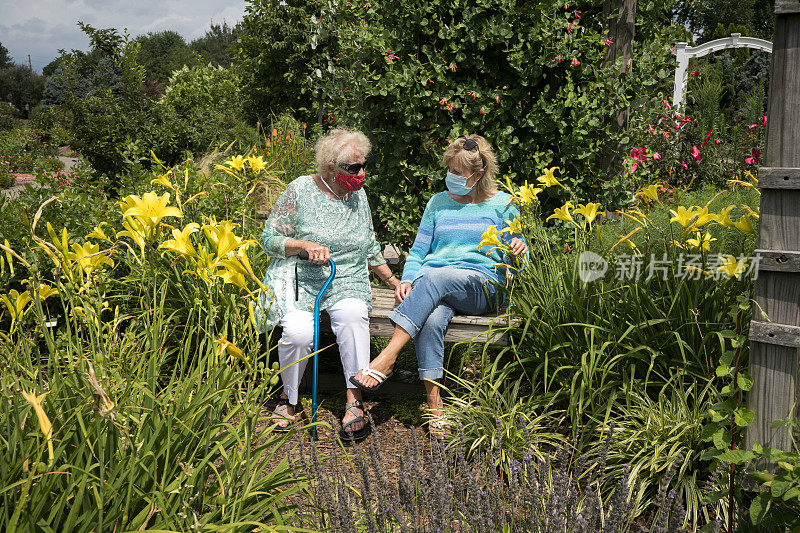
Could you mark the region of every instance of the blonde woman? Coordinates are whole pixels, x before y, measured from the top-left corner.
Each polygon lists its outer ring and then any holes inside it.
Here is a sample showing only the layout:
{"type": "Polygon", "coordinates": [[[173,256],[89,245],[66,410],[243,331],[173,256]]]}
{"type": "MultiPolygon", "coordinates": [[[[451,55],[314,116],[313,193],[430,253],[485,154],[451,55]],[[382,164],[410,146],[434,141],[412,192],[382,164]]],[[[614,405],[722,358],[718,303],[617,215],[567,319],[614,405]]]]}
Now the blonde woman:
{"type": "Polygon", "coordinates": [[[360,391],[348,381],[358,370],[369,363],[370,336],[368,314],[372,303],[368,267],[393,290],[399,285],[386,263],[374,233],[370,209],[364,189],[365,161],[371,146],[364,133],[337,128],[320,139],[315,146],[317,173],[300,177],[291,182],[277,201],[266,223],[261,239],[263,248],[273,259],[267,270],[264,282],[272,291],[271,300],[261,302],[268,311],[263,327],[282,326],[282,335],[277,350],[282,372],[283,392],[273,415],[276,431],[288,430],[295,419],[299,383],[308,360],[299,361],[311,352],[313,340],[313,304],[316,296],[331,271],[327,263],[332,255],[337,265],[337,273],[321,301],[321,308],[329,314],[343,364],[347,398],[342,425],[342,437],[363,438],[367,429],[360,391]],[[299,260],[297,256],[302,251],[308,252],[309,261],[299,260]]]}
{"type": "MultiPolygon", "coordinates": [[[[496,158],[489,143],[478,134],[457,139],[447,147],[442,161],[447,168],[445,179],[447,190],[434,195],[427,204],[413,245],[406,261],[401,281],[394,293],[399,304],[389,315],[396,327],[388,345],[367,368],[363,369],[349,381],[363,390],[370,391],[377,389],[390,375],[401,348],[410,340],[414,340],[419,366],[419,375],[426,387],[428,407],[433,419],[429,424],[430,435],[441,440],[447,434],[447,423],[442,417],[439,381],[443,376],[444,334],[455,313],[477,315],[486,313],[496,308],[497,298],[495,284],[505,274],[497,271],[493,265],[502,259],[496,250],[488,254],[478,249],[484,231],[492,225],[502,228],[518,214],[509,194],[498,191],[495,179],[497,168],[496,158]]],[[[511,236],[507,241],[515,255],[527,253],[528,248],[520,236],[511,236]]]]}

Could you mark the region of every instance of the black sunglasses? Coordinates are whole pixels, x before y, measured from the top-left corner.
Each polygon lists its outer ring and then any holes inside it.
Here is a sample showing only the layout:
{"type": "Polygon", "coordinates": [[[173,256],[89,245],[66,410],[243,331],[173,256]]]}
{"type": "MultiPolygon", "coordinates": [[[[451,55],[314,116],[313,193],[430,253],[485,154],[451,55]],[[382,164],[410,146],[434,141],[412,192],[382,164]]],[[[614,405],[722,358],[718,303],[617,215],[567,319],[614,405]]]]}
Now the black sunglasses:
{"type": "Polygon", "coordinates": [[[366,170],[367,162],[361,163],[346,164],[340,162],[336,162],[336,165],[340,168],[346,171],[351,174],[358,174],[362,168],[363,169],[366,170]]]}
{"type": "Polygon", "coordinates": [[[460,136],[456,139],[464,139],[464,142],[462,147],[464,150],[471,151],[478,147],[478,143],[473,139],[469,139],[464,136],[460,136]]]}

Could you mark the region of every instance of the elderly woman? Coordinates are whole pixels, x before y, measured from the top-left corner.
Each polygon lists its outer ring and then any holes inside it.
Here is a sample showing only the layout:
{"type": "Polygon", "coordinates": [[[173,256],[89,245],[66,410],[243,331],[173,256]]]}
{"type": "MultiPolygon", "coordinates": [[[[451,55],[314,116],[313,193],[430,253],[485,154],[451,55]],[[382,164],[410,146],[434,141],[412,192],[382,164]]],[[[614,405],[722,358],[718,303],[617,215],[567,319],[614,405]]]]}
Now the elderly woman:
{"type": "Polygon", "coordinates": [[[366,426],[360,391],[347,381],[369,363],[370,338],[368,313],[372,304],[368,267],[393,289],[400,285],[386,264],[375,236],[367,197],[362,188],[365,177],[365,159],[370,150],[370,142],[363,133],[337,128],[319,140],[315,146],[317,173],[300,177],[291,182],[277,201],[266,223],[261,239],[265,252],[274,258],[267,270],[264,282],[272,291],[271,300],[262,302],[268,310],[264,323],[267,329],[279,324],[282,334],[277,350],[282,372],[283,392],[272,418],[278,431],[288,430],[295,419],[299,383],[313,345],[313,302],[331,270],[327,263],[332,256],[337,264],[337,273],[321,301],[321,307],[329,314],[333,332],[336,336],[344,372],[347,397],[342,425],[342,437],[361,438],[366,433],[366,426]],[[309,261],[299,260],[297,256],[302,250],[308,253],[309,261]]]}
{"type": "MultiPolygon", "coordinates": [[[[443,377],[444,335],[450,321],[456,313],[475,315],[484,314],[496,308],[497,302],[496,285],[501,275],[493,265],[502,259],[497,249],[488,254],[477,250],[483,233],[491,224],[503,229],[519,212],[510,203],[511,195],[498,191],[494,177],[497,170],[496,158],[489,143],[479,135],[457,138],[445,151],[443,162],[447,169],[445,180],[447,191],[434,195],[427,204],[413,245],[406,260],[401,282],[394,292],[399,305],[388,316],[396,326],[388,346],[368,366],[349,381],[363,390],[370,391],[377,389],[389,376],[401,348],[410,340],[414,340],[419,366],[419,375],[426,387],[429,411],[433,419],[429,424],[430,434],[439,440],[446,436],[447,425],[443,417],[439,381],[443,377]]],[[[515,255],[527,253],[527,245],[518,237],[512,237],[507,242],[515,255]]]]}

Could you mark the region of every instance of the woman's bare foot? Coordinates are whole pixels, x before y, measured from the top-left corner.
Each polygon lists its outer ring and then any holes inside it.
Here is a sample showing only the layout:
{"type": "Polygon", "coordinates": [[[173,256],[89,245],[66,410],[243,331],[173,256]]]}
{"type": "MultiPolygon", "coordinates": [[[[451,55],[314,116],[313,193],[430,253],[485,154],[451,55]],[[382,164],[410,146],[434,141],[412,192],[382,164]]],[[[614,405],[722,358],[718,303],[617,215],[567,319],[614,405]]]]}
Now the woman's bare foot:
{"type": "MultiPolygon", "coordinates": [[[[376,370],[387,376],[392,371],[395,362],[397,358],[397,354],[388,353],[384,350],[370,363],[369,368],[376,370]]],[[[359,370],[354,379],[366,388],[371,388],[378,385],[379,381],[371,376],[363,375],[363,370],[359,370]]]]}
{"type": "Polygon", "coordinates": [[[278,428],[285,429],[295,421],[295,408],[288,402],[288,398],[286,395],[282,395],[280,400],[270,417],[270,421],[278,427],[278,428]]]}
{"type": "MultiPolygon", "coordinates": [[[[347,388],[346,401],[349,404],[356,401],[361,401],[362,399],[361,390],[354,388],[347,388]]],[[[364,416],[364,411],[361,409],[355,408],[361,411],[361,415],[357,415],[352,412],[354,410],[347,409],[342,420],[342,427],[359,416],[364,416]]],[[[347,428],[353,433],[356,433],[365,427],[365,421],[360,421],[352,424],[347,428]]]]}

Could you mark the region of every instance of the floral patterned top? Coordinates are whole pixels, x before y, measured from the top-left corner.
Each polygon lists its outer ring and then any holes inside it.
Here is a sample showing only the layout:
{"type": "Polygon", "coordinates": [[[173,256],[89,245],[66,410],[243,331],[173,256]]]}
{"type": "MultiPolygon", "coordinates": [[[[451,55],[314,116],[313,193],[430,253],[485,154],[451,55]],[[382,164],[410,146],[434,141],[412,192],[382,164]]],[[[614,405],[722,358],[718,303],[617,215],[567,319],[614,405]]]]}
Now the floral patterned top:
{"type": "Polygon", "coordinates": [[[329,248],[338,271],[321,301],[322,310],[345,298],[360,298],[371,307],[371,291],[367,267],[385,264],[380,245],[376,240],[369,206],[364,189],[352,193],[345,201],[332,199],[319,189],[312,176],[306,175],[293,180],[277,201],[265,225],[261,238],[261,244],[265,252],[273,258],[267,269],[263,284],[272,292],[262,296],[259,302],[260,326],[262,330],[274,327],[286,313],[295,310],[312,310],[316,295],[330,274],[330,265],[319,265],[298,259],[297,256],[285,257],[285,245],[289,238],[316,242],[329,248]]]}

